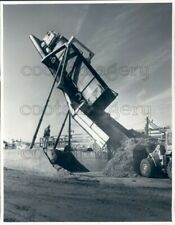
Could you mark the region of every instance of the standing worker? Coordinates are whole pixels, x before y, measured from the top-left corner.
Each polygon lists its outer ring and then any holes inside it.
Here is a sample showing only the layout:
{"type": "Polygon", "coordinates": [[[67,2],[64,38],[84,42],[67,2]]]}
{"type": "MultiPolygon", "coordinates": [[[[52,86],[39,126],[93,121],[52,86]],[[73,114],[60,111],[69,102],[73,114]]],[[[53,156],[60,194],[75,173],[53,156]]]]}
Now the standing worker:
{"type": "Polygon", "coordinates": [[[43,138],[44,138],[43,147],[43,148],[47,149],[47,147],[50,135],[50,125],[49,125],[45,128],[43,138]]]}

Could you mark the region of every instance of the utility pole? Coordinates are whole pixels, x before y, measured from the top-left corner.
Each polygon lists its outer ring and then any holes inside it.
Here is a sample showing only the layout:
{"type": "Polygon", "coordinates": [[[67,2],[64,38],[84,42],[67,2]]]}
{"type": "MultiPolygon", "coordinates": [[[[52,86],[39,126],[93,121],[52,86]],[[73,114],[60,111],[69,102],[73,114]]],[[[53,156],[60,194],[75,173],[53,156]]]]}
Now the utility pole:
{"type": "Polygon", "coordinates": [[[149,119],[147,115],[146,120],[145,132],[148,137],[149,134],[149,119]]]}
{"type": "Polygon", "coordinates": [[[69,115],[68,128],[68,144],[70,150],[71,148],[71,114],[69,110],[69,115]]]}

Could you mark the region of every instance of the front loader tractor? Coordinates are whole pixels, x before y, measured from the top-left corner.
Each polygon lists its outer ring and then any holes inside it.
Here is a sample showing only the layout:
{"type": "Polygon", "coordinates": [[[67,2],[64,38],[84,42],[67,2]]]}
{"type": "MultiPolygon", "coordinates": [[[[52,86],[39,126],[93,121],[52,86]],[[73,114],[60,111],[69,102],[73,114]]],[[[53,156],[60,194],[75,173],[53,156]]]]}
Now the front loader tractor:
{"type": "Polygon", "coordinates": [[[171,180],[172,176],[172,143],[171,138],[172,134],[171,131],[166,131],[165,134],[165,139],[163,140],[158,140],[158,144],[152,143],[153,144],[150,143],[146,145],[140,145],[136,146],[133,153],[134,167],[135,171],[141,175],[141,176],[148,177],[157,177],[168,176],[171,180]]]}

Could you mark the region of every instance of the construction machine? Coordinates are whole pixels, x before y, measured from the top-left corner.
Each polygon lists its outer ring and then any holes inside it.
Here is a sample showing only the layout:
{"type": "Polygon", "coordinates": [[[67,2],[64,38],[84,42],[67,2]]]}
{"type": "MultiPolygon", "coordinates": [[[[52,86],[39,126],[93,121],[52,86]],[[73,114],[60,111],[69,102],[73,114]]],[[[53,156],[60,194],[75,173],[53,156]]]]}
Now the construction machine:
{"type": "Polygon", "coordinates": [[[55,86],[62,91],[68,106],[68,111],[52,151],[52,156],[51,163],[56,164],[56,163],[60,164],[56,159],[63,157],[65,161],[61,165],[65,168],[65,163],[66,161],[66,169],[75,172],[70,167],[75,161],[71,152],[66,151],[66,153],[57,150],[57,145],[62,131],[68,117],[74,119],[95,141],[101,148],[107,146],[109,154],[109,159],[114,153],[115,149],[117,149],[125,139],[134,137],[132,131],[127,129],[109,115],[105,110],[114,100],[119,95],[107,85],[91,64],[91,61],[94,56],[94,53],[78,40],[74,36],[69,39],[53,31],[49,31],[42,40],[33,35],[29,35],[31,40],[40,55],[42,59],[42,63],[48,68],[51,73],[54,80],[48,97],[42,114],[40,119],[31,144],[31,149],[34,144],[49,101],[53,90],[55,86]],[[61,156],[57,156],[59,152],[61,156]],[[67,160],[68,158],[72,159],[67,160]]]}
{"type": "Polygon", "coordinates": [[[133,153],[133,158],[134,168],[136,172],[142,176],[147,177],[157,177],[168,176],[171,180],[172,176],[172,132],[170,128],[168,127],[163,127],[163,128],[158,126],[152,121],[147,117],[146,120],[146,124],[145,129],[147,137],[149,140],[146,144],[142,145],[138,145],[134,148],[133,153]]]}

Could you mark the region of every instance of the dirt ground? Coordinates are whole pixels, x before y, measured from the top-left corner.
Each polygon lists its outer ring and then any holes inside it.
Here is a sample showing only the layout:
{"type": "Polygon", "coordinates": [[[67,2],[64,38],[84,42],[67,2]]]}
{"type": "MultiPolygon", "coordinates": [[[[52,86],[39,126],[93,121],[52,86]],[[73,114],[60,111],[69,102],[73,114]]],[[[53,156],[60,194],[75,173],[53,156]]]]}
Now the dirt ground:
{"type": "Polygon", "coordinates": [[[11,221],[23,222],[36,221],[38,222],[45,221],[49,222],[54,221],[110,221],[171,221],[171,181],[164,179],[127,178],[107,178],[102,175],[93,173],[72,175],[68,175],[62,178],[45,176],[36,173],[6,168],[4,176],[5,185],[4,204],[4,221],[11,221]]]}
{"type": "Polygon", "coordinates": [[[110,177],[105,175],[101,172],[94,172],[79,174],[71,174],[62,170],[58,173],[50,164],[45,156],[39,151],[33,150],[33,152],[24,150],[25,151],[17,150],[5,150],[4,153],[4,206],[4,220],[13,222],[37,222],[46,221],[44,222],[75,221],[134,221],[171,221],[171,181],[168,179],[148,179],[141,177],[124,178],[110,177]]]}

